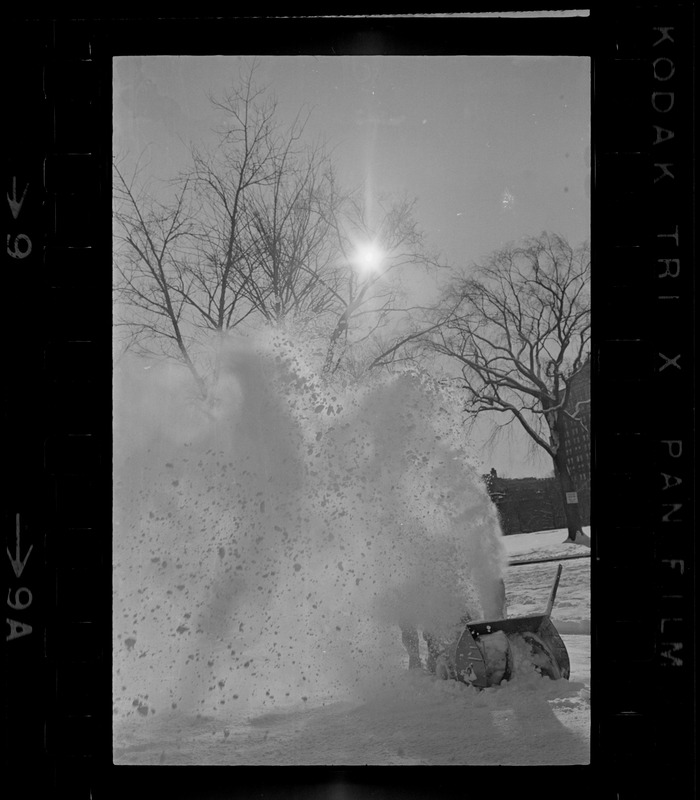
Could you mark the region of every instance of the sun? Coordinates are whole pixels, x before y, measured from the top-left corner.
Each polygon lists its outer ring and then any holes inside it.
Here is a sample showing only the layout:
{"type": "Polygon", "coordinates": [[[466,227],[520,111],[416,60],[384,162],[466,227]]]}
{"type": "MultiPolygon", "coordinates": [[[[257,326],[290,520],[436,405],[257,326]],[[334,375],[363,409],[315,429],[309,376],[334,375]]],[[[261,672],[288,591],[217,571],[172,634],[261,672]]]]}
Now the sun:
{"type": "Polygon", "coordinates": [[[356,246],[352,260],[353,264],[361,276],[369,276],[379,271],[386,254],[375,242],[367,242],[356,246]]]}

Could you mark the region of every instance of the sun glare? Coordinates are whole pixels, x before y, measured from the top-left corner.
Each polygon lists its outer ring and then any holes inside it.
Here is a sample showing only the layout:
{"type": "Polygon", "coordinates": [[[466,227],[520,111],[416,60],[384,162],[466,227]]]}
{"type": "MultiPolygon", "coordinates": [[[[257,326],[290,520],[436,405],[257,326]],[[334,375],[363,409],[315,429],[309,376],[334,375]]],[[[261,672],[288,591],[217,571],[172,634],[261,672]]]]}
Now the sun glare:
{"type": "Polygon", "coordinates": [[[353,263],[360,274],[364,276],[371,275],[379,270],[385,255],[382,249],[376,243],[371,242],[356,246],[353,263]]]}

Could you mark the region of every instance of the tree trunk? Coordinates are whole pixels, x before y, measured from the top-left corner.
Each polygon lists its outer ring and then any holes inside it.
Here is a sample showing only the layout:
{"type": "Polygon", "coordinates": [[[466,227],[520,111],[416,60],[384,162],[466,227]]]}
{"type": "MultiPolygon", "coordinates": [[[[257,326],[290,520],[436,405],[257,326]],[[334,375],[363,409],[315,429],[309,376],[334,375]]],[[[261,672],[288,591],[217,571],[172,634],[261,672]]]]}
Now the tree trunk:
{"type": "Polygon", "coordinates": [[[568,533],[567,541],[576,541],[578,534],[583,535],[581,524],[581,516],[578,502],[570,503],[567,496],[575,495],[577,500],[576,487],[567,465],[567,452],[568,446],[563,408],[558,408],[553,415],[547,417],[550,428],[550,443],[555,475],[558,483],[565,514],[568,533]]]}
{"type": "Polygon", "coordinates": [[[569,540],[575,541],[578,532],[582,532],[580,511],[578,502],[574,503],[567,502],[567,494],[576,493],[576,487],[567,467],[565,453],[565,446],[560,446],[559,450],[553,458],[555,473],[558,481],[566,518],[569,540]]]}

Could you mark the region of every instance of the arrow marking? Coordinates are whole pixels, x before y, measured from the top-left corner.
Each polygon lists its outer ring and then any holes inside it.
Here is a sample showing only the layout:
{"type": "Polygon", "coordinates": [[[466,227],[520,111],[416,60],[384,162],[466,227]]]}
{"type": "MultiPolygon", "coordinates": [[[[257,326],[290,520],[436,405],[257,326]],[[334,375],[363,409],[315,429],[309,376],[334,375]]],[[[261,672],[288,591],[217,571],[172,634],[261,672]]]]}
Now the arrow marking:
{"type": "Polygon", "coordinates": [[[23,560],[20,556],[20,515],[16,514],[16,539],[15,558],[13,559],[8,547],[7,549],[7,553],[13,568],[13,571],[18,579],[21,575],[33,548],[31,544],[23,560]]]}
{"type": "Polygon", "coordinates": [[[21,198],[17,201],[17,180],[16,176],[13,176],[12,183],[12,196],[7,195],[8,202],[14,219],[18,217],[28,189],[28,183],[26,184],[23,192],[21,198]]]}

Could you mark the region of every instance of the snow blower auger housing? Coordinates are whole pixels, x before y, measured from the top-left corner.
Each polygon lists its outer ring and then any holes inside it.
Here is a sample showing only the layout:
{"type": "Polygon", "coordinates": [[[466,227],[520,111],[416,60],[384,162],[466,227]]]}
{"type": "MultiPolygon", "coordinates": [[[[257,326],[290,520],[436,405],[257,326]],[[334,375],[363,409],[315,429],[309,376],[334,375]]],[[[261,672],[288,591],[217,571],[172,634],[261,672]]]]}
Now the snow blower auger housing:
{"type": "Polygon", "coordinates": [[[539,673],[553,679],[570,678],[570,662],[566,647],[550,618],[562,570],[560,563],[550,595],[546,611],[539,614],[492,620],[468,622],[456,644],[450,663],[449,676],[478,688],[498,685],[504,680],[509,680],[521,663],[529,661],[539,673]]]}

